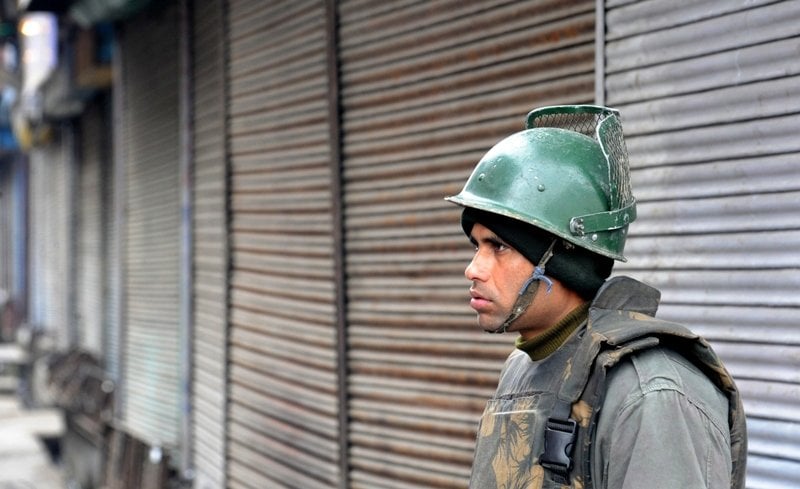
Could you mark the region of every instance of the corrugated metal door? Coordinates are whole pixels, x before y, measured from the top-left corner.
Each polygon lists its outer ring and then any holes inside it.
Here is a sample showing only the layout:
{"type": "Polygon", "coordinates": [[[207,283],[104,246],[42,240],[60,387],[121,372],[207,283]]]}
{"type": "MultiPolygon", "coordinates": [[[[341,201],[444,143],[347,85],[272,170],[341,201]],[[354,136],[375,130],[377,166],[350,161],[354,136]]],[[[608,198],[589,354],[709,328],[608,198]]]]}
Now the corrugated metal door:
{"type": "Polygon", "coordinates": [[[228,486],[234,488],[290,487],[327,489],[338,486],[339,472],[337,358],[331,194],[325,3],[313,1],[292,2],[244,0],[228,4],[229,62],[229,133],[231,176],[231,299],[228,452],[228,486]]]}
{"type": "Polygon", "coordinates": [[[225,433],[227,354],[227,272],[228,268],[226,128],[224,27],[223,20],[223,1],[194,1],[193,21],[194,87],[194,205],[194,314],[193,437],[194,441],[193,462],[196,474],[195,487],[199,489],[215,489],[225,487],[225,433]]]}
{"type": "Polygon", "coordinates": [[[350,391],[351,488],[464,488],[469,476],[476,425],[487,398],[494,392],[501,363],[514,346],[512,336],[489,337],[478,331],[468,303],[468,283],[462,275],[472,251],[459,226],[460,210],[441,199],[457,192],[482,154],[501,138],[524,128],[524,113],[537,106],[558,103],[591,102],[594,91],[594,1],[463,2],[455,1],[412,2],[344,1],[340,5],[344,176],[350,391]]]}
{"type": "Polygon", "coordinates": [[[639,208],[639,221],[633,225],[627,251],[631,262],[621,269],[663,289],[662,316],[689,324],[708,337],[725,360],[743,392],[750,437],[748,487],[795,487],[800,479],[800,332],[797,319],[800,308],[800,252],[800,173],[796,170],[800,147],[797,131],[800,121],[800,2],[727,2],[709,1],[673,3],[608,1],[607,11],[605,102],[622,109],[639,208]]]}
{"type": "Polygon", "coordinates": [[[73,241],[71,222],[74,194],[72,186],[75,177],[67,147],[71,137],[67,131],[57,126],[53,128],[56,139],[49,144],[34,148],[30,151],[30,179],[31,267],[29,319],[33,326],[53,334],[58,346],[64,348],[69,345],[69,332],[73,312],[69,298],[72,290],[70,261],[73,241]]]}
{"type": "Polygon", "coordinates": [[[109,221],[107,183],[110,165],[107,157],[108,151],[107,143],[110,139],[105,111],[104,98],[100,97],[95,103],[88,106],[79,122],[80,142],[78,149],[78,162],[79,168],[76,258],[76,326],[78,334],[78,346],[103,358],[103,329],[105,321],[105,277],[107,249],[105,237],[109,221]]]}
{"type": "Polygon", "coordinates": [[[122,151],[125,179],[124,280],[124,328],[121,405],[124,424],[130,432],[145,442],[176,449],[180,439],[181,402],[179,325],[180,205],[178,107],[178,26],[176,8],[171,7],[159,10],[157,20],[140,17],[120,26],[120,48],[122,59],[123,104],[121,113],[122,151]]]}
{"type": "Polygon", "coordinates": [[[0,156],[0,341],[10,341],[14,339],[13,311],[16,292],[14,277],[16,271],[12,257],[15,246],[14,221],[14,215],[17,211],[14,184],[14,173],[16,168],[12,157],[6,156],[0,156]]]}
{"type": "Polygon", "coordinates": [[[2,176],[3,180],[0,198],[3,227],[1,239],[3,240],[2,269],[5,306],[2,312],[2,338],[7,341],[14,340],[20,324],[24,321],[28,304],[28,282],[31,269],[29,261],[29,235],[28,228],[29,204],[28,200],[29,190],[29,165],[26,155],[18,153],[5,156],[2,161],[2,176]]]}
{"type": "MultiPolygon", "coordinates": [[[[12,287],[12,266],[11,253],[12,247],[11,226],[14,209],[12,206],[13,186],[12,172],[13,168],[9,158],[3,156],[0,160],[0,295],[0,312],[4,312],[6,305],[9,300],[12,287]]],[[[8,340],[5,334],[6,325],[5,319],[0,317],[0,325],[3,329],[0,333],[0,338],[8,340]]]]}
{"type": "MultiPolygon", "coordinates": [[[[106,292],[105,313],[104,344],[106,355],[105,369],[108,376],[119,384],[122,376],[122,363],[124,285],[123,275],[125,266],[123,262],[125,222],[126,198],[125,168],[126,164],[125,149],[128,136],[119,114],[124,113],[126,104],[125,86],[122,50],[119,42],[114,42],[111,67],[113,72],[114,87],[110,95],[110,117],[113,121],[111,131],[110,174],[108,180],[109,210],[109,223],[106,234],[108,257],[105,280],[106,292]]],[[[116,409],[122,406],[121,391],[117,389],[114,399],[116,409]]]]}

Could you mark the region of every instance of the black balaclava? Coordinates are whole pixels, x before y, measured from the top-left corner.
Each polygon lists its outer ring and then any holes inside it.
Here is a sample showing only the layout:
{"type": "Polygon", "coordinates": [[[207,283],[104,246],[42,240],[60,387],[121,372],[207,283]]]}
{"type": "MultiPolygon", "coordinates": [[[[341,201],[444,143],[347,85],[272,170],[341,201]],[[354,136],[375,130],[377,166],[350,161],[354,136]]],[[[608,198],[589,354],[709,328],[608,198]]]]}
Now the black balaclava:
{"type": "MultiPolygon", "coordinates": [[[[585,300],[592,300],[605,280],[610,274],[614,263],[612,259],[573,245],[547,232],[519,220],[471,208],[465,208],[462,214],[461,224],[465,233],[470,236],[472,228],[476,222],[485,226],[528,259],[534,266],[547,265],[541,267],[545,272],[544,277],[536,272],[525,284],[520,292],[520,298],[534,282],[543,281],[548,284],[548,276],[557,279],[566,287],[576,292],[585,300]]],[[[502,332],[524,311],[519,311],[516,315],[512,312],[512,320],[507,322],[495,332],[502,332]]],[[[531,296],[524,308],[528,306],[535,292],[535,288],[527,295],[531,296]]]]}

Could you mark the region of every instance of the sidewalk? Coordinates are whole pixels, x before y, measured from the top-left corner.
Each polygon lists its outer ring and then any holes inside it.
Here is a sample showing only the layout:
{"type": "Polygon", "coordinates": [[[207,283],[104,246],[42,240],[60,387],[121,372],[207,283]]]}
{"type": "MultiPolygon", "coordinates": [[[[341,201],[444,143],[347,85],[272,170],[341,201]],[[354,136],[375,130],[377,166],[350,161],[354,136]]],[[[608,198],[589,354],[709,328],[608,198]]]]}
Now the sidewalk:
{"type": "Polygon", "coordinates": [[[57,410],[26,410],[20,407],[15,396],[3,393],[0,397],[0,489],[62,489],[66,487],[59,468],[53,463],[47,449],[39,436],[55,436],[63,431],[63,419],[57,410]]]}
{"type": "Polygon", "coordinates": [[[41,437],[58,437],[64,432],[64,419],[59,409],[27,409],[23,407],[14,391],[14,385],[7,376],[3,376],[3,384],[0,388],[0,489],[66,489],[60,469],[53,461],[41,437]]]}

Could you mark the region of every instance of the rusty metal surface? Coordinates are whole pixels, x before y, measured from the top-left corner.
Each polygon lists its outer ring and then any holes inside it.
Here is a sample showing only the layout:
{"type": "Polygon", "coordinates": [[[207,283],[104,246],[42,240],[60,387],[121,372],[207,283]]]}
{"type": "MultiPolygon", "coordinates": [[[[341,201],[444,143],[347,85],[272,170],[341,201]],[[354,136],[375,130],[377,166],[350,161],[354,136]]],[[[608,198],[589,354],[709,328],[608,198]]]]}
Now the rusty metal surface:
{"type": "Polygon", "coordinates": [[[181,206],[180,202],[178,110],[178,78],[177,13],[174,7],[161,12],[158,23],[139,17],[124,24],[120,38],[125,89],[121,122],[126,206],[123,255],[125,300],[123,315],[123,340],[120,393],[122,409],[121,420],[127,430],[149,444],[175,449],[175,461],[180,459],[181,426],[180,337],[179,290],[181,206]]]}
{"type": "Polygon", "coordinates": [[[605,85],[607,102],[621,109],[628,138],[635,193],[639,199],[639,220],[632,226],[628,261],[618,272],[633,275],[663,289],[662,317],[684,322],[709,338],[741,386],[750,435],[747,487],[789,487],[796,483],[800,467],[800,442],[792,435],[800,424],[800,378],[797,374],[800,335],[796,326],[800,281],[797,277],[798,258],[800,182],[795,164],[800,150],[796,132],[800,118],[798,101],[800,31],[798,2],[726,2],[700,1],[666,11],[660,2],[607,2],[606,62],[605,85]]]}
{"type": "Polygon", "coordinates": [[[193,232],[194,270],[193,293],[193,425],[194,442],[192,448],[196,488],[225,487],[225,448],[227,360],[227,279],[228,257],[227,228],[227,172],[225,129],[225,74],[224,1],[193,1],[193,64],[192,77],[194,81],[193,134],[194,159],[193,180],[194,195],[193,232]]]}
{"type": "Polygon", "coordinates": [[[109,139],[110,132],[107,128],[105,98],[99,98],[89,106],[80,119],[80,132],[79,175],[77,203],[78,207],[78,221],[76,233],[76,314],[80,319],[77,324],[79,346],[99,355],[104,351],[103,334],[105,303],[104,286],[108,247],[106,239],[110,222],[110,214],[105,212],[109,205],[108,183],[110,175],[110,160],[104,156],[108,154],[106,143],[109,139]]]}
{"type": "Polygon", "coordinates": [[[511,337],[488,337],[477,331],[467,303],[468,284],[462,273],[472,252],[459,227],[459,210],[442,201],[444,196],[456,193],[481,155],[499,139],[524,128],[524,115],[535,106],[564,102],[590,102],[594,89],[594,2],[461,2],[443,1],[390,3],[351,0],[340,3],[340,39],[347,292],[351,488],[397,487],[464,488],[471,462],[475,428],[485,401],[493,392],[501,363],[513,346],[511,337]]]}
{"type": "Polygon", "coordinates": [[[228,129],[230,164],[230,248],[231,256],[230,295],[228,449],[228,487],[284,487],[327,488],[340,486],[339,409],[334,243],[331,188],[333,176],[330,152],[326,11],[324,2],[278,2],[240,1],[227,4],[228,62],[228,129]]]}

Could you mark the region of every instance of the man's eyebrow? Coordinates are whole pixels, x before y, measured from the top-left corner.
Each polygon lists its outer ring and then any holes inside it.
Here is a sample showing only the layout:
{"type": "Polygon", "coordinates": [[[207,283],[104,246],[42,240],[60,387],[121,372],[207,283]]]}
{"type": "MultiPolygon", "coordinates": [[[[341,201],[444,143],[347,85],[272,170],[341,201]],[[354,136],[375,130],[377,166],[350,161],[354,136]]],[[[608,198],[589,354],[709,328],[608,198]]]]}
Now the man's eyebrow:
{"type": "Polygon", "coordinates": [[[486,240],[487,241],[494,245],[497,245],[510,246],[507,242],[495,234],[491,234],[493,235],[488,236],[486,240]]]}
{"type": "MultiPolygon", "coordinates": [[[[494,245],[498,245],[511,246],[507,242],[494,233],[492,233],[482,238],[481,237],[481,242],[488,243],[494,245]]],[[[477,239],[470,234],[469,239],[472,244],[477,245],[479,244],[477,239]]]]}

